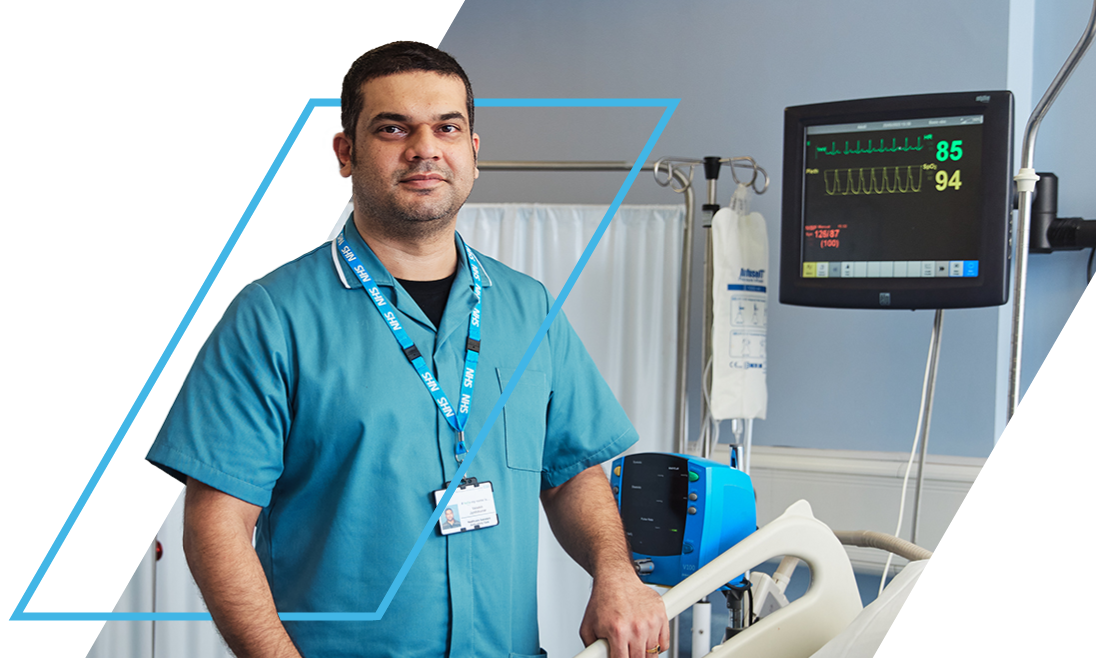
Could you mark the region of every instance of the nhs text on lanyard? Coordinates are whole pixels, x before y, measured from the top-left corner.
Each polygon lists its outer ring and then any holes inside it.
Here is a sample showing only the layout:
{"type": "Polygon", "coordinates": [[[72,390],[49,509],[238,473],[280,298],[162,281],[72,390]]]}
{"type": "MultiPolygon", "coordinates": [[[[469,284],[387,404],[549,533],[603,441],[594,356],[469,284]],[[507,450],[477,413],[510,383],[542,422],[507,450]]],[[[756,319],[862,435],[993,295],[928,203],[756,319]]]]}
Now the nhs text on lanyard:
{"type": "Polygon", "coordinates": [[[470,248],[465,247],[474,285],[473,291],[477,301],[470,318],[465,360],[464,374],[462,378],[460,403],[455,411],[433,375],[427,368],[423,357],[402,326],[391,305],[354,253],[344,236],[344,231],[337,238],[337,245],[343,258],[362,283],[377,309],[389,327],[410,362],[416,370],[448,423],[456,432],[455,456],[458,463],[462,462],[467,449],[464,437],[464,430],[468,420],[475,376],[480,348],[480,321],[482,301],[482,289],[479,263],[470,248]]]}

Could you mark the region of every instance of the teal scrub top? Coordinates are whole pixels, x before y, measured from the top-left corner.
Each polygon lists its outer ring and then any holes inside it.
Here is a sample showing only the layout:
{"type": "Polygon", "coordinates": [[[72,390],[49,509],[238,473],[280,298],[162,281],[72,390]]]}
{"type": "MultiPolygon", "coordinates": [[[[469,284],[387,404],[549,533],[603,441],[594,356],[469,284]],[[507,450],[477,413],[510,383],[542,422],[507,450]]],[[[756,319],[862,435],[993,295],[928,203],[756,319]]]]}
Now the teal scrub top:
{"type": "MultiPolygon", "coordinates": [[[[328,243],[247,286],[231,304],[198,356],[147,458],[182,481],[187,476],[262,508],[257,524],[256,549],[279,612],[376,612],[434,509],[433,494],[455,475],[454,434],[358,280],[328,243]]],[[[636,442],[637,434],[562,312],[555,320],[467,473],[493,485],[498,526],[442,537],[435,528],[380,621],[286,621],[286,629],[306,658],[365,656],[517,656],[539,654],[536,599],[538,504],[540,490],[560,485],[588,467],[610,459],[636,442]]],[[[552,299],[542,284],[476,252],[483,271],[482,343],[466,435],[471,446],[551,306],[552,299]]],[[[362,240],[351,219],[345,228],[346,239],[390,301],[447,396],[459,394],[470,312],[476,304],[462,239],[456,238],[460,263],[440,325],[436,328],[362,240]]]]}

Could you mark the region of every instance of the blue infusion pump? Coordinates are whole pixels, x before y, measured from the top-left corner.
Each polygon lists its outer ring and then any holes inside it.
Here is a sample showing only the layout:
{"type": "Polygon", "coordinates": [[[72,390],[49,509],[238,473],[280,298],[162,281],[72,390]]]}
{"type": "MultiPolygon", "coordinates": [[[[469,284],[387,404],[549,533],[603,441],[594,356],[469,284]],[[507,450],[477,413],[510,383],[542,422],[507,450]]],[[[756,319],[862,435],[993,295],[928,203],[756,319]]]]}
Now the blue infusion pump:
{"type": "Polygon", "coordinates": [[[610,480],[640,578],[646,583],[667,586],[675,585],[756,530],[756,503],[751,479],[747,474],[724,464],[700,458],[668,453],[640,453],[614,459],[610,480]]]}

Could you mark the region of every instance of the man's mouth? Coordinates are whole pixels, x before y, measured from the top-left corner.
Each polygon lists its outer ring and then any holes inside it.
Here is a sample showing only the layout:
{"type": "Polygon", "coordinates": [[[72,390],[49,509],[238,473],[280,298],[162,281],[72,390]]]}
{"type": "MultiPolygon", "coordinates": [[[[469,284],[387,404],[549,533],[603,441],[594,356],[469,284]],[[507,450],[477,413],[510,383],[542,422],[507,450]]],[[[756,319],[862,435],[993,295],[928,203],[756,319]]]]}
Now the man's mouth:
{"type": "Polygon", "coordinates": [[[428,186],[440,182],[444,182],[445,178],[440,173],[430,172],[425,173],[417,173],[406,176],[400,179],[401,184],[402,183],[418,186],[428,186]]]}

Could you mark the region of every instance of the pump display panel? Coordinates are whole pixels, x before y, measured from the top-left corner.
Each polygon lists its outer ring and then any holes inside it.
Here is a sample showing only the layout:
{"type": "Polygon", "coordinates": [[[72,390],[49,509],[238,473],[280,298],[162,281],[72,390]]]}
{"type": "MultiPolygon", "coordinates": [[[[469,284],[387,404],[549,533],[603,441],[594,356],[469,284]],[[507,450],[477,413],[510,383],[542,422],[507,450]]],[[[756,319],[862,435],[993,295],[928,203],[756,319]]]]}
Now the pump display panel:
{"type": "Polygon", "coordinates": [[[1011,92],[997,91],[893,97],[800,106],[786,108],[781,242],[780,299],[783,303],[827,307],[908,309],[977,307],[1004,304],[1008,298],[1012,186],[1011,175],[1013,104],[1011,92]]]}

